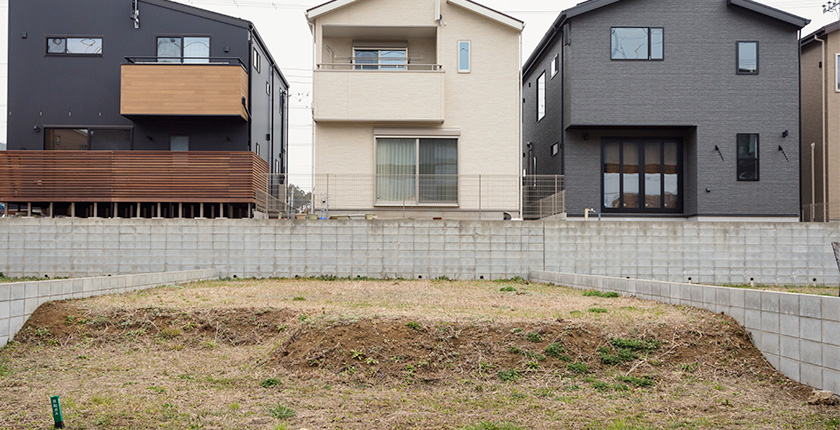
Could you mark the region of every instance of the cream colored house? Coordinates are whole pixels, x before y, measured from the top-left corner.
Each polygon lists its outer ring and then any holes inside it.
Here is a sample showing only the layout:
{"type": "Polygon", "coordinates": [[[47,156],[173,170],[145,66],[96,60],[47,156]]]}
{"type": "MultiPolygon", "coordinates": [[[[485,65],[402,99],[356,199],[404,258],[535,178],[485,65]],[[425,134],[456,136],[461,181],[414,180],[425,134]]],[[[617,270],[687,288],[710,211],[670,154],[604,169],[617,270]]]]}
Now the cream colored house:
{"type": "Polygon", "coordinates": [[[376,213],[379,218],[391,217],[501,219],[504,212],[518,218],[521,199],[520,158],[521,73],[520,38],[524,22],[468,0],[334,0],[306,11],[314,41],[314,206],[327,205],[331,213],[376,213]]]}
{"type": "Polygon", "coordinates": [[[802,147],[801,152],[801,193],[803,221],[833,221],[840,220],[840,151],[840,66],[840,21],[837,21],[801,38],[802,53],[800,62],[801,70],[802,147]]]}

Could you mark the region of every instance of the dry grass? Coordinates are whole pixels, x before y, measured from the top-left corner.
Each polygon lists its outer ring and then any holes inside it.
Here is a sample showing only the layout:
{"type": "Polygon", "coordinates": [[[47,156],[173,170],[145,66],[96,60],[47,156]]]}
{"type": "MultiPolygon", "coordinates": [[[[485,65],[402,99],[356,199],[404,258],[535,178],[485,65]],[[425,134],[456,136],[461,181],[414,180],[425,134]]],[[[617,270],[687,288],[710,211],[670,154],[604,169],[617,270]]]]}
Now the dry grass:
{"type": "Polygon", "coordinates": [[[61,394],[68,428],[83,429],[435,429],[494,428],[477,424],[511,422],[510,429],[555,429],[740,428],[785,429],[837,428],[838,408],[804,404],[809,391],[773,372],[730,319],[702,311],[627,298],[584,297],[580,291],[516,282],[250,280],[196,283],[181,287],[165,287],[132,294],[58,303],[41,308],[11,345],[0,351],[0,429],[50,428],[49,395],[61,394]],[[624,364],[611,366],[600,363],[597,350],[615,337],[658,340],[662,346],[624,364]],[[567,369],[567,362],[555,358],[529,359],[555,341],[563,344],[572,361],[585,364],[590,372],[581,375],[567,369]],[[655,385],[641,389],[616,379],[627,375],[651,378],[655,385]],[[280,405],[296,412],[283,420],[274,416],[280,405]],[[511,370],[520,376],[506,383],[497,374],[511,370]],[[309,357],[322,357],[313,368],[309,357]],[[605,313],[587,312],[598,307],[605,313]]]}

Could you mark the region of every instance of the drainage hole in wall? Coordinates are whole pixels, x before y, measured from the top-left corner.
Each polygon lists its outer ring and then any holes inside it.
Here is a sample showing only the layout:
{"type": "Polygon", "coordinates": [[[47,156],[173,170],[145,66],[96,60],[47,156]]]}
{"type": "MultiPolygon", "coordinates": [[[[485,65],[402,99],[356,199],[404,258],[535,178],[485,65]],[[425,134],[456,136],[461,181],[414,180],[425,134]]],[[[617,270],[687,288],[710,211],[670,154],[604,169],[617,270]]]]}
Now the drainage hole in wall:
{"type": "Polygon", "coordinates": [[[753,280],[754,282],[754,278],[750,278],[751,283],[753,280]]]}
{"type": "Polygon", "coordinates": [[[688,281],[692,281],[692,277],[688,277],[688,281]]]}
{"type": "Polygon", "coordinates": [[[419,274],[418,279],[422,279],[422,275],[420,275],[419,274]]]}
{"type": "Polygon", "coordinates": [[[483,280],[484,278],[484,276],[480,276],[480,280],[483,280]]]}
{"type": "Polygon", "coordinates": [[[295,279],[299,279],[299,275],[295,275],[294,279],[295,277],[295,279]]]}
{"type": "Polygon", "coordinates": [[[233,275],[233,278],[236,279],[237,279],[237,275],[233,275]]]}
{"type": "Polygon", "coordinates": [[[813,282],[817,282],[817,278],[813,278],[812,282],[813,280],[813,282]]]}

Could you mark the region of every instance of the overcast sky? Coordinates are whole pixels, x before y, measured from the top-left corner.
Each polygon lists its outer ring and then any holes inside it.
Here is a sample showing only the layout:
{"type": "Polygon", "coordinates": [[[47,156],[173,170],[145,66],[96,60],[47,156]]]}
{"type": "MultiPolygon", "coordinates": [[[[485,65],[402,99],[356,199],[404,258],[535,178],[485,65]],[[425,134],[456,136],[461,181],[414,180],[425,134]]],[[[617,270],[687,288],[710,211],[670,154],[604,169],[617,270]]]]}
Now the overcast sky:
{"type": "MultiPolygon", "coordinates": [[[[311,126],[312,40],[304,14],[306,9],[324,2],[326,0],[176,0],[184,3],[252,21],[258,29],[284,74],[291,84],[289,167],[293,182],[306,186],[310,182],[311,164],[311,126]]],[[[526,22],[523,38],[523,61],[527,58],[560,11],[576,4],[581,0],[477,0],[482,4],[509,14],[526,22]]],[[[812,24],[804,29],[804,35],[838,18],[833,14],[823,14],[822,6],[827,0],[763,0],[764,3],[812,20],[812,24]]],[[[0,0],[0,86],[0,106],[6,111],[7,77],[8,0],[0,0]]],[[[0,121],[0,142],[6,142],[6,114],[0,121]]],[[[673,0],[674,7],[679,7],[680,0],[673,0]]]]}

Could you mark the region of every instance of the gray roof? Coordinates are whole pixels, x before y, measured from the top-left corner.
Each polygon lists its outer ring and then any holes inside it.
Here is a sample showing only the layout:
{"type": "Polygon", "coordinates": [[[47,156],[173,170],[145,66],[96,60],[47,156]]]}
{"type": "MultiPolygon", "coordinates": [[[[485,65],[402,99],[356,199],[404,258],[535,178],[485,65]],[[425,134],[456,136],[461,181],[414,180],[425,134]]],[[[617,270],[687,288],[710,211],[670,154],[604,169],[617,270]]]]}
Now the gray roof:
{"type": "Polygon", "coordinates": [[[801,38],[800,42],[803,47],[815,42],[814,36],[821,37],[834,32],[840,29],[840,20],[835,22],[827,25],[801,38]]]}
{"type": "MultiPolygon", "coordinates": [[[[562,11],[540,42],[535,50],[528,59],[523,67],[523,76],[527,75],[536,62],[542,55],[544,51],[553,41],[558,36],[563,25],[570,19],[597,9],[611,5],[622,0],[587,0],[569,9],[562,11]]],[[[783,11],[751,0],[725,0],[728,6],[737,6],[795,26],[801,28],[810,23],[810,20],[783,11]]]]}

